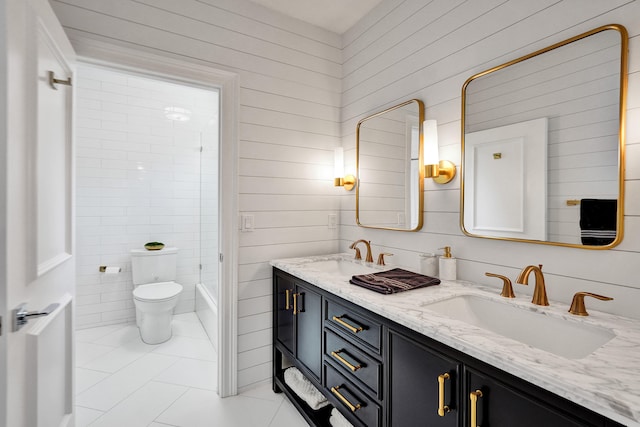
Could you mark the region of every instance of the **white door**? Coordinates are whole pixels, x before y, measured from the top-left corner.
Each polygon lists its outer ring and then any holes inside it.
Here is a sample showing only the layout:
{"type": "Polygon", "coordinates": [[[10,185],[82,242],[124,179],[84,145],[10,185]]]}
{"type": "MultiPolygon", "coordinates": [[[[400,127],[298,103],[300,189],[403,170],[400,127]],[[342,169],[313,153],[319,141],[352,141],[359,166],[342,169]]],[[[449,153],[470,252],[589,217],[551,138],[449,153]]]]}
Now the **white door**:
{"type": "Polygon", "coordinates": [[[72,92],[74,52],[60,25],[46,0],[6,0],[1,3],[2,53],[0,124],[0,207],[0,313],[2,320],[0,343],[0,425],[14,427],[73,426],[73,304],[75,268],[73,255],[73,199],[72,92]],[[26,311],[37,312],[54,303],[59,304],[48,316],[34,317],[18,330],[13,325],[13,310],[24,303],[26,311]]]}

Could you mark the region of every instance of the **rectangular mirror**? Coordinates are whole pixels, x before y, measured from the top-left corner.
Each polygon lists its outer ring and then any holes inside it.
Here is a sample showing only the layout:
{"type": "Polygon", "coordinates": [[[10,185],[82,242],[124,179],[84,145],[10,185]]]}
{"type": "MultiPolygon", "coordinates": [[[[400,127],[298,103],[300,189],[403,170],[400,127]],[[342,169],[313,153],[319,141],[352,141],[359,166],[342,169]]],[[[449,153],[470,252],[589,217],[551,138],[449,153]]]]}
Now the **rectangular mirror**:
{"type": "Polygon", "coordinates": [[[464,84],[462,92],[462,144],[461,225],[464,233],[470,236],[606,250],[622,241],[624,206],[624,139],[626,100],[628,36],[625,27],[609,24],[470,77],[464,84]]]}
{"type": "Polygon", "coordinates": [[[422,125],[424,118],[424,104],[419,100],[413,99],[367,117],[358,122],[356,132],[356,221],[359,226],[371,228],[405,231],[416,231],[422,228],[423,221],[423,188],[424,174],[423,170],[422,125]]]}

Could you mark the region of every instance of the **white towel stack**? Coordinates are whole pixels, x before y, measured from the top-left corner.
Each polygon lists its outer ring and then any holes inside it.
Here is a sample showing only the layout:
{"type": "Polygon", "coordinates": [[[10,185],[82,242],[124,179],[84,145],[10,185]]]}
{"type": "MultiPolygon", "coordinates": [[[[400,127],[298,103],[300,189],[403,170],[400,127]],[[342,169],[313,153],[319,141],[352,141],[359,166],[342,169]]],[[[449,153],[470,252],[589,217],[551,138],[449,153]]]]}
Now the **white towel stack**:
{"type": "Polygon", "coordinates": [[[327,406],[329,403],[326,398],[295,366],[284,370],[284,381],[294,393],[304,400],[314,411],[327,406]]]}
{"type": "Polygon", "coordinates": [[[336,427],[353,427],[353,425],[335,408],[331,410],[331,414],[329,420],[331,426],[336,427]]]}

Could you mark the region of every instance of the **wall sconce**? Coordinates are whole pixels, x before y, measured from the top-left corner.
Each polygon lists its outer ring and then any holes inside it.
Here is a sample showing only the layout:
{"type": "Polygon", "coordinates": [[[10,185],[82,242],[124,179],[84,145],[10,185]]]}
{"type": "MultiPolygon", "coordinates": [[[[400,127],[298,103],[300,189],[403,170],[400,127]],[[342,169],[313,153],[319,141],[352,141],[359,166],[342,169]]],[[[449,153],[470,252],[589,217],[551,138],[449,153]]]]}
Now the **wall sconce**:
{"type": "Polygon", "coordinates": [[[344,187],[345,191],[350,191],[354,188],[356,180],[355,176],[350,174],[345,176],[344,171],[344,153],[342,147],[337,147],[334,151],[334,186],[339,186],[344,187]]]}
{"type": "Polygon", "coordinates": [[[425,120],[423,123],[423,139],[424,161],[424,168],[425,178],[432,178],[436,183],[443,184],[450,182],[456,176],[456,166],[451,162],[447,160],[439,160],[439,154],[437,128],[437,120],[425,120]]]}

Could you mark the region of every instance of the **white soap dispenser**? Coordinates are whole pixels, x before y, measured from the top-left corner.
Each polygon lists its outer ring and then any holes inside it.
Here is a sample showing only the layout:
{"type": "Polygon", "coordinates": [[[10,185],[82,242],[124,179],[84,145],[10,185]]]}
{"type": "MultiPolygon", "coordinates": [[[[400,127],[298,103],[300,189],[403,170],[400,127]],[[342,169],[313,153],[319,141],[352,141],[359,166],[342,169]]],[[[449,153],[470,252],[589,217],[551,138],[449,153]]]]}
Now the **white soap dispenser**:
{"type": "Polygon", "coordinates": [[[439,248],[444,250],[444,254],[439,258],[439,278],[442,280],[456,280],[457,276],[457,262],[456,258],[452,257],[451,253],[451,249],[448,245],[443,248],[439,248]]]}

